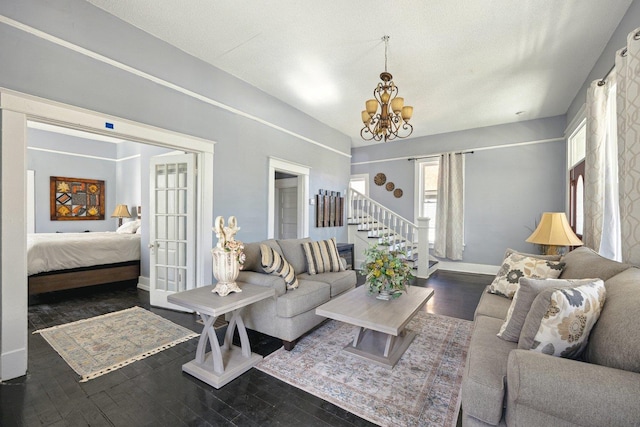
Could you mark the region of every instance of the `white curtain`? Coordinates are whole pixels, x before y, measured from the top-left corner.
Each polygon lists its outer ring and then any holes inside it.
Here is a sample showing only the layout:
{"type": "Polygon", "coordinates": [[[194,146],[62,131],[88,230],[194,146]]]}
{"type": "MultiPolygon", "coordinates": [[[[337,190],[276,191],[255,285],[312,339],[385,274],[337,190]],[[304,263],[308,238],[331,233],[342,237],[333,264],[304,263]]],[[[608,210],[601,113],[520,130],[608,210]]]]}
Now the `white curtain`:
{"type": "Polygon", "coordinates": [[[452,260],[462,260],[464,237],[464,154],[448,153],[441,155],[439,168],[436,219],[436,229],[434,247],[434,256],[442,258],[448,258],[452,260]]]}
{"type": "Polygon", "coordinates": [[[617,82],[618,159],[621,226],[622,250],[622,261],[640,266],[640,200],[640,34],[640,28],[636,30],[627,36],[627,47],[616,54],[615,66],[617,82]]]}
{"type": "Polygon", "coordinates": [[[583,240],[584,244],[610,259],[620,259],[620,222],[618,192],[617,145],[616,114],[616,96],[613,90],[616,86],[615,75],[607,77],[606,82],[599,80],[592,82],[587,92],[587,105],[586,109],[587,121],[586,153],[585,160],[584,221],[584,231],[583,240]]]}

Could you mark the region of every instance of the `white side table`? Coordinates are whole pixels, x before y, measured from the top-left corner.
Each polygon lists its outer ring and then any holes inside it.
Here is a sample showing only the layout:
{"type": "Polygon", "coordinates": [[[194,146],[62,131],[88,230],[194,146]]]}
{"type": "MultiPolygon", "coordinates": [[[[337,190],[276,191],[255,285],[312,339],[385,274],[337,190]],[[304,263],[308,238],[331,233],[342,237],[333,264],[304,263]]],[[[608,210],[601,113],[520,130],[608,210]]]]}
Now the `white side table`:
{"type": "Polygon", "coordinates": [[[241,314],[244,307],[255,302],[274,296],[274,289],[238,282],[242,292],[229,294],[223,297],[211,292],[215,285],[207,286],[173,294],[167,297],[168,302],[191,309],[199,313],[204,323],[203,329],[197,346],[196,359],[183,365],[183,371],[218,389],[242,374],[259,362],[263,357],[251,351],[250,344],[241,314]],[[232,317],[227,328],[224,343],[220,345],[213,326],[216,318],[232,311],[232,317]],[[233,334],[236,326],[240,337],[241,348],[232,344],[233,334]],[[207,352],[207,344],[210,344],[211,351],[207,352]]]}

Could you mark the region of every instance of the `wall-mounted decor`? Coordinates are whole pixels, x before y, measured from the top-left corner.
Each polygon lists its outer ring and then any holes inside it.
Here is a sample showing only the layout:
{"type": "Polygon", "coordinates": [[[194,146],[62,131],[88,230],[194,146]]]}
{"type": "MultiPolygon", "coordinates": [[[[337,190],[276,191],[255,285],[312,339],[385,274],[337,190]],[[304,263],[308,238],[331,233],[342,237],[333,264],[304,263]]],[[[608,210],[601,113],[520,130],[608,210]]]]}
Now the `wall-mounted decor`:
{"type": "Polygon", "coordinates": [[[339,192],[324,190],[319,190],[319,192],[316,196],[316,227],[330,227],[343,226],[344,208],[344,199],[339,192]]]}
{"type": "Polygon", "coordinates": [[[392,182],[388,182],[385,187],[387,191],[393,191],[395,187],[395,184],[392,182]]]}
{"type": "Polygon", "coordinates": [[[105,181],[79,178],[58,177],[50,176],[50,216],[51,220],[104,220],[105,216],[105,208],[104,204],[105,196],[105,181]]]}
{"type": "Polygon", "coordinates": [[[379,173],[375,175],[374,179],[374,183],[379,186],[384,185],[386,181],[386,175],[383,173],[379,173]]]}
{"type": "Polygon", "coordinates": [[[396,189],[395,189],[393,193],[396,198],[401,198],[403,194],[403,190],[398,188],[396,189]]]}

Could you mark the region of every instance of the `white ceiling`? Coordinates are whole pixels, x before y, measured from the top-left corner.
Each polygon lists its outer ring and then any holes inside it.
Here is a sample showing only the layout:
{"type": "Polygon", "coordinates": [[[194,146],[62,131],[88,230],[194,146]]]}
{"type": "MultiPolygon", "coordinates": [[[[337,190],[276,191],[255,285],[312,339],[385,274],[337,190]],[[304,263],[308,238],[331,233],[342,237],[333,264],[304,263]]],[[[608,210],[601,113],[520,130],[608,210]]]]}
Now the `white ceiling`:
{"type": "Polygon", "coordinates": [[[383,35],[390,35],[388,65],[406,105],[414,105],[414,137],[565,114],[570,104],[633,0],[486,0],[472,1],[450,0],[405,0],[396,2],[379,0],[325,0],[321,1],[281,0],[264,1],[176,0],[86,0],[91,3],[157,37],[253,85],[351,137],[354,146],[369,145],[360,139],[360,113],[384,69],[383,35]]]}

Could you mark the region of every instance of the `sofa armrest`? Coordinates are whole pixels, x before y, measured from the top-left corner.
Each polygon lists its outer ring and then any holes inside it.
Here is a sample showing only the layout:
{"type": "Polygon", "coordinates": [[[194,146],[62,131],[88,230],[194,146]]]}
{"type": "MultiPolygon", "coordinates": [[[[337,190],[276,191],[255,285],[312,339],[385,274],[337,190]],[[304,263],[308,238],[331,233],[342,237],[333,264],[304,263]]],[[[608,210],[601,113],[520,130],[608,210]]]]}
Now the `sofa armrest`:
{"type": "Polygon", "coordinates": [[[509,354],[507,373],[507,408],[506,417],[508,425],[525,425],[531,422],[552,419],[558,420],[558,424],[573,424],[587,426],[602,426],[606,425],[627,426],[636,425],[640,419],[640,374],[636,373],[578,361],[545,355],[527,350],[514,350],[509,354]]]}

